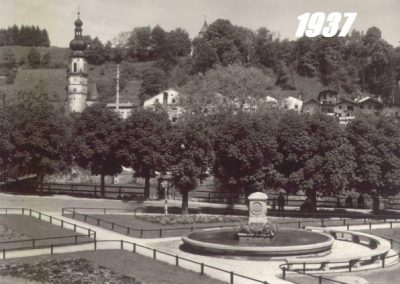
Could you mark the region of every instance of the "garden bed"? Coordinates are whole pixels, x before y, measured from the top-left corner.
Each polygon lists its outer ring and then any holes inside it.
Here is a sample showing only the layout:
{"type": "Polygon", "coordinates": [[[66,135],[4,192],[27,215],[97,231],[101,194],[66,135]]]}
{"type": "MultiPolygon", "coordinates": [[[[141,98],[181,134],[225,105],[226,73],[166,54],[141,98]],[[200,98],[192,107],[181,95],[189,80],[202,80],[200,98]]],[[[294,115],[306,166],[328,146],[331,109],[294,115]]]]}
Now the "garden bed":
{"type": "Polygon", "coordinates": [[[106,250],[102,251],[96,251],[72,253],[49,256],[42,256],[8,260],[0,260],[0,275],[16,276],[31,279],[38,282],[63,283],[97,284],[98,283],[116,283],[135,284],[144,283],[185,284],[189,283],[194,284],[222,284],[223,282],[213,279],[207,276],[164,263],[147,257],[120,250],[106,250]],[[1,267],[9,267],[7,271],[1,267]]]}

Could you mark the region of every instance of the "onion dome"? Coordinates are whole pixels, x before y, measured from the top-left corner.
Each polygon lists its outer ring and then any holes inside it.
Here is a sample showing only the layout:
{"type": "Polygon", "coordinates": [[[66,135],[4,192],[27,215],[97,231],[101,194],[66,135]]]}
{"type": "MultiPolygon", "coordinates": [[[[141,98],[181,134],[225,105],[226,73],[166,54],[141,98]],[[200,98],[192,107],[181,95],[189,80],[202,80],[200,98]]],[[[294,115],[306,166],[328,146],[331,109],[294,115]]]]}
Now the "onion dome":
{"type": "Polygon", "coordinates": [[[80,19],[78,15],[78,18],[74,23],[76,27],[80,27],[84,24],[83,23],[80,19]]]}
{"type": "Polygon", "coordinates": [[[78,19],[74,22],[75,26],[75,37],[70,43],[70,49],[72,49],[74,51],[83,51],[87,48],[87,44],[85,40],[83,39],[82,34],[82,27],[83,23],[80,19],[79,17],[80,13],[78,13],[78,19]]]}
{"type": "Polygon", "coordinates": [[[81,38],[74,38],[70,43],[70,49],[74,51],[84,51],[87,47],[87,43],[81,38]]]}

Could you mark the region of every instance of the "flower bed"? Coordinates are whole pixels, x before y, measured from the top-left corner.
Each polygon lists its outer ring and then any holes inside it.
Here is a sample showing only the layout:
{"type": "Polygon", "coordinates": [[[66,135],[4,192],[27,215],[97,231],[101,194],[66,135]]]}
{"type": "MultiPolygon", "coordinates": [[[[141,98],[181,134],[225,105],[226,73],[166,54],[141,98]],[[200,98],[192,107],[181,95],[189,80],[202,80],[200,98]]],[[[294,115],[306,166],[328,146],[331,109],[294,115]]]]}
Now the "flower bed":
{"type": "Polygon", "coordinates": [[[256,238],[273,238],[276,234],[278,230],[278,229],[277,225],[269,222],[262,224],[242,224],[235,228],[235,232],[237,233],[239,237],[256,238]]]}
{"type": "Polygon", "coordinates": [[[169,215],[140,215],[135,217],[153,223],[164,225],[190,224],[209,223],[227,223],[238,222],[242,221],[246,219],[245,217],[237,216],[232,216],[210,215],[192,215],[194,214],[186,215],[169,215]]]}
{"type": "Polygon", "coordinates": [[[84,284],[107,283],[113,283],[140,284],[141,282],[135,280],[134,278],[118,274],[107,268],[93,264],[87,260],[82,258],[75,258],[77,259],[51,260],[41,260],[33,263],[13,264],[4,264],[0,265],[0,275],[16,277],[44,283],[53,283],[57,284],[68,283],[84,284]]]}

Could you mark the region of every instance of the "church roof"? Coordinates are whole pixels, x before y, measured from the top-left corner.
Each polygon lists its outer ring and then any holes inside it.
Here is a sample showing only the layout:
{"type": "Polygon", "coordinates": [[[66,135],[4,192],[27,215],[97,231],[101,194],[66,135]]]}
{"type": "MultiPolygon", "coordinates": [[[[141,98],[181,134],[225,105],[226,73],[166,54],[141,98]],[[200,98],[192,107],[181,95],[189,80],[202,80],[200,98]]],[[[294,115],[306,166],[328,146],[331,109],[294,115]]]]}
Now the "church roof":
{"type": "Polygon", "coordinates": [[[208,25],[205,19],[202,27],[199,33],[200,35],[206,33],[208,28],[208,25]]]}

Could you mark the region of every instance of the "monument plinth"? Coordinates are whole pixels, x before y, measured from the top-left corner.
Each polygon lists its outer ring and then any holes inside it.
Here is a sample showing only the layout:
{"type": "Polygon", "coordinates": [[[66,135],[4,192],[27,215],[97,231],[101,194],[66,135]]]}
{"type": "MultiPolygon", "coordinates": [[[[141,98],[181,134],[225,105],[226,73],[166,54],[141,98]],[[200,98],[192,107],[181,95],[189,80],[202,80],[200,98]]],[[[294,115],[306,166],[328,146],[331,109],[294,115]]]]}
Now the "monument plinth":
{"type": "Polygon", "coordinates": [[[266,193],[260,192],[256,192],[251,194],[248,198],[249,202],[249,213],[248,224],[259,224],[261,225],[267,223],[267,201],[268,197],[266,193]]]}

